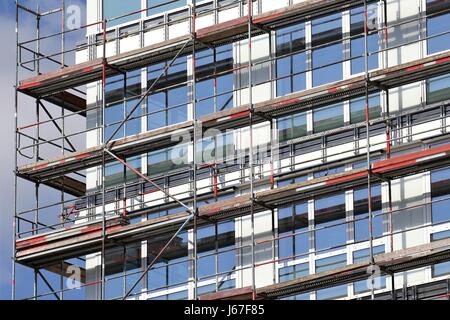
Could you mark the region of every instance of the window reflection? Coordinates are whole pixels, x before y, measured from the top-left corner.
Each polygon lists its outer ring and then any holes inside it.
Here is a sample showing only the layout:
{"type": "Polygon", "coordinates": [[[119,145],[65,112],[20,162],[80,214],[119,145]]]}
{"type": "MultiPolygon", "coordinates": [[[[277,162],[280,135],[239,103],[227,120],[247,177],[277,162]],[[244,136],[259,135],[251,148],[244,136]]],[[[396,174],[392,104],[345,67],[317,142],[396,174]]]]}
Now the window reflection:
{"type": "Polygon", "coordinates": [[[280,29],[276,31],[276,55],[280,58],[276,60],[277,96],[282,96],[294,92],[300,91],[306,89],[306,52],[304,52],[305,47],[305,34],[304,23],[298,24],[286,28],[280,29]]]}
{"type": "MultiPolygon", "coordinates": [[[[351,123],[354,124],[366,121],[366,97],[360,97],[362,98],[357,98],[350,101],[350,113],[351,123]]],[[[369,119],[379,118],[381,115],[380,93],[376,93],[369,96],[369,119]]]]}
{"type": "Polygon", "coordinates": [[[187,2],[186,0],[147,0],[147,15],[150,16],[166,12],[167,11],[186,6],[187,2]]]}
{"type": "Polygon", "coordinates": [[[154,93],[149,96],[147,100],[148,120],[148,130],[154,130],[166,126],[182,122],[187,120],[188,91],[187,82],[187,61],[186,57],[180,57],[168,68],[170,61],[153,65],[148,67],[148,88],[152,87],[154,93]],[[157,81],[155,80],[163,73],[162,77],[157,81]]]}
{"type": "Polygon", "coordinates": [[[279,253],[278,251],[279,258],[285,258],[302,255],[308,252],[309,248],[309,233],[305,232],[308,228],[308,206],[306,202],[297,204],[295,206],[278,209],[278,234],[280,238],[278,242],[279,253]]]}
{"type": "MultiPolygon", "coordinates": [[[[351,27],[350,35],[351,37],[351,74],[357,74],[365,71],[365,39],[364,20],[365,22],[364,13],[364,7],[358,7],[350,11],[351,27]]],[[[379,37],[377,32],[378,28],[378,10],[376,4],[369,4],[367,7],[367,15],[368,27],[367,25],[368,35],[367,40],[369,57],[368,60],[368,71],[378,68],[378,66],[379,37]]]]}
{"type": "Polygon", "coordinates": [[[314,110],[313,114],[314,120],[314,131],[315,133],[329,130],[341,127],[344,125],[344,112],[343,103],[337,104],[321,108],[314,110]]]}
{"type": "Polygon", "coordinates": [[[426,13],[429,17],[427,20],[427,37],[429,37],[427,45],[428,50],[428,54],[432,54],[450,49],[450,11],[450,1],[446,0],[427,0],[427,8],[426,13]]]}
{"type": "Polygon", "coordinates": [[[112,18],[116,18],[120,16],[126,15],[128,16],[114,20],[110,21],[107,26],[109,27],[129,22],[140,18],[140,13],[128,15],[129,14],[141,10],[141,0],[128,0],[126,7],[123,1],[119,0],[103,0],[104,19],[111,20],[112,18]]]}
{"type": "Polygon", "coordinates": [[[312,47],[317,49],[312,50],[313,76],[313,86],[317,86],[343,79],[343,65],[344,53],[342,41],[342,14],[340,13],[335,14],[316,19],[312,21],[312,47]]]}
{"type": "Polygon", "coordinates": [[[432,207],[432,223],[436,224],[450,221],[450,214],[448,209],[450,205],[450,169],[445,169],[441,170],[431,171],[431,185],[432,207]]]}
{"type": "Polygon", "coordinates": [[[316,251],[321,250],[325,250],[340,246],[345,244],[347,239],[346,232],[347,226],[346,222],[346,217],[345,196],[343,193],[331,196],[323,197],[315,199],[314,203],[315,209],[314,217],[315,221],[315,227],[320,230],[315,231],[315,239],[316,251]]]}

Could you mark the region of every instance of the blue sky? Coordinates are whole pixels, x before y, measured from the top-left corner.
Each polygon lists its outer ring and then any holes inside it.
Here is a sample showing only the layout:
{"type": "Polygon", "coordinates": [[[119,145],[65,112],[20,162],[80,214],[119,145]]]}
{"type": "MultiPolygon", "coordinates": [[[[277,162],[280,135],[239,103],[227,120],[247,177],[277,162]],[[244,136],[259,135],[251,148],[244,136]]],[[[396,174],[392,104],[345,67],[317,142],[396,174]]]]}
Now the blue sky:
{"type": "Polygon", "coordinates": [[[3,146],[6,146],[8,152],[3,152],[0,170],[0,179],[3,189],[0,195],[0,212],[1,216],[0,231],[0,299],[8,299],[10,295],[11,273],[12,218],[13,212],[12,206],[13,188],[13,176],[12,172],[14,168],[13,144],[14,134],[14,119],[13,115],[14,105],[14,93],[13,88],[14,80],[15,32],[14,34],[15,13],[15,8],[14,1],[9,0],[0,2],[0,35],[3,40],[11,45],[4,46],[0,53],[0,93],[2,101],[7,102],[2,107],[2,116],[0,119],[1,141],[3,146]]]}
{"type": "MultiPolygon", "coordinates": [[[[14,91],[13,87],[15,79],[15,0],[1,0],[0,5],[0,37],[4,45],[0,53],[0,98],[2,102],[2,113],[0,119],[0,137],[2,144],[2,156],[0,162],[0,181],[2,188],[0,195],[0,213],[1,217],[0,230],[0,299],[10,299],[11,294],[12,238],[13,195],[14,171],[14,91]]],[[[29,297],[32,293],[33,281],[33,273],[25,268],[17,267],[17,288],[18,298],[29,297]]],[[[34,9],[39,5],[43,11],[60,7],[60,0],[21,0],[20,3],[27,7],[34,9]]],[[[23,39],[29,39],[34,36],[35,28],[31,16],[23,16],[21,31],[24,35],[23,39]]],[[[85,0],[66,0],[66,6],[85,3],[85,0]]],[[[53,25],[46,25],[43,21],[43,28],[48,27],[48,33],[56,32],[53,25]]],[[[29,103],[24,98],[24,104],[29,103]]],[[[82,9],[82,16],[85,10],[82,9]]]]}

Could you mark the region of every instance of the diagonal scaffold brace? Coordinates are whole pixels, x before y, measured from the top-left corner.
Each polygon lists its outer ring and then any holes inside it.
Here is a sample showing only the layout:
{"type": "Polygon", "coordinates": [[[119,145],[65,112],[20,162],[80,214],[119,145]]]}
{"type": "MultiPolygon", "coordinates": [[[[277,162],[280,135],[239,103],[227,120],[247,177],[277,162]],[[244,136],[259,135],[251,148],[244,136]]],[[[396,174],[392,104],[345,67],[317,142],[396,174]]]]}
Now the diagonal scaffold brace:
{"type": "Polygon", "coordinates": [[[179,50],[173,58],[168,65],[165,66],[158,76],[147,90],[141,97],[136,104],[127,115],[120,123],[118,126],[110,136],[104,143],[106,149],[113,138],[130,119],[134,113],[137,109],[152,92],[154,88],[159,81],[166,73],[172,66],[187,46],[187,45],[193,41],[193,39],[188,39],[179,50]]]}
{"type": "Polygon", "coordinates": [[[154,265],[165,251],[188,224],[195,216],[196,214],[195,210],[192,209],[173,196],[168,192],[162,188],[148,177],[143,174],[134,168],[124,160],[117,156],[109,150],[105,149],[105,153],[106,152],[120,163],[128,168],[143,179],[151,184],[160,191],[162,192],[186,209],[190,214],[185,221],[173,236],[169,240],[156,256],[153,260],[147,267],[141,275],[127,292],[122,299],[125,300],[130,296],[132,292],[139,283],[144,277],[150,271],[154,265]]]}
{"type": "MultiPolygon", "coordinates": [[[[192,38],[187,40],[172,59],[168,65],[167,64],[157,77],[128,114],[121,122],[107,140],[105,136],[103,136],[103,160],[105,154],[108,154],[120,163],[130,169],[130,170],[162,192],[167,196],[186,209],[190,214],[182,226],[168,242],[143,273],[139,279],[134,284],[130,290],[123,297],[124,301],[128,297],[137,285],[148,272],[167,248],[184,228],[195,216],[195,211],[170,194],[170,193],[162,188],[152,180],[134,168],[125,161],[110,151],[108,146],[113,138],[125,124],[131,118],[133,114],[151,93],[158,82],[172,66],[181,54],[182,54],[189,43],[193,42],[194,38],[192,38]]],[[[104,280],[102,277],[102,283],[104,286],[104,280]]],[[[105,83],[103,83],[103,88],[105,88],[105,83]]],[[[103,108],[105,110],[105,102],[103,108]]],[[[102,262],[102,270],[104,266],[102,262]]],[[[105,82],[105,77],[102,81],[105,82]]]]}

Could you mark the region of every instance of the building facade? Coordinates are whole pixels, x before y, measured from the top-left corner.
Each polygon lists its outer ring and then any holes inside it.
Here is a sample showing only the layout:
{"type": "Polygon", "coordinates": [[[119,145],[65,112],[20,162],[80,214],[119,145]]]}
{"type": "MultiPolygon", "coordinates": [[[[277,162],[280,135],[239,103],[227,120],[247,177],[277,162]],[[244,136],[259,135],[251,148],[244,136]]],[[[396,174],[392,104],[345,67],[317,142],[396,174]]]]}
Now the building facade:
{"type": "MultiPolygon", "coordinates": [[[[118,153],[128,165],[109,159],[104,167],[99,164],[84,168],[86,196],[73,200],[77,216],[72,227],[89,224],[121,217],[130,231],[133,225],[168,230],[159,234],[123,241],[119,240],[102,251],[85,254],[86,286],[83,290],[86,299],[135,299],[150,300],[211,298],[249,288],[254,298],[265,298],[255,292],[369,262],[377,257],[416,248],[450,238],[450,169],[444,162],[420,169],[412,168],[390,175],[376,173],[379,164],[389,164],[397,158],[447,147],[450,115],[450,68],[421,76],[418,65],[428,67],[450,52],[450,1],[418,0],[356,1],[327,9],[325,1],[289,0],[252,0],[251,37],[243,31],[224,40],[201,41],[202,34],[216,29],[224,34],[242,20],[246,29],[249,12],[248,1],[220,0],[180,0],[174,1],[140,0],[117,1],[87,0],[87,41],[76,50],[77,66],[104,57],[114,65],[148,47],[158,58],[128,66],[101,80],[86,83],[86,151],[102,147],[105,141],[118,145],[132,141],[127,148],[139,150],[118,153]],[[256,199],[293,187],[302,195],[271,204],[252,200],[250,211],[245,214],[201,215],[202,211],[234,204],[254,193],[256,199]],[[315,193],[310,190],[329,181],[343,182],[342,176],[366,171],[368,162],[373,166],[363,182],[350,182],[315,193]],[[199,216],[171,238],[179,229],[166,227],[186,210],[183,203],[199,216]],[[397,72],[400,68],[409,74],[384,83],[384,71],[397,72]],[[269,23],[264,22],[292,10],[307,12],[269,23]],[[134,146],[145,139],[157,141],[141,149],[134,146]],[[245,118],[229,126],[221,124],[231,118],[245,118]],[[188,51],[182,45],[194,40],[194,48],[188,51]],[[223,115],[212,125],[207,121],[218,114],[223,115]],[[366,84],[352,91],[359,80],[366,84]],[[158,255],[170,239],[170,244],[158,255]]],[[[399,297],[413,287],[430,288],[442,283],[448,285],[450,262],[445,259],[390,273],[374,264],[365,276],[333,284],[283,292],[274,298],[302,300],[346,299],[399,297]],[[370,271],[374,271],[373,282],[367,281],[370,271]]],[[[426,163],[441,153],[423,158],[426,163]]]]}

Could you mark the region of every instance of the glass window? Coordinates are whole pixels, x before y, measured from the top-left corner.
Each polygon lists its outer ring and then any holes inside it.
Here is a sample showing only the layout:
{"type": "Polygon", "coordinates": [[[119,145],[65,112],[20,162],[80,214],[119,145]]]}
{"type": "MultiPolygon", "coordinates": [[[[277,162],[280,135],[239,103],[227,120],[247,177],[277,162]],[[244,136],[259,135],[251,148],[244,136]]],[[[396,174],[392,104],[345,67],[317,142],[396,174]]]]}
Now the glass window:
{"type": "Polygon", "coordinates": [[[313,49],[312,53],[313,73],[313,86],[318,86],[343,79],[343,65],[344,53],[342,39],[342,14],[340,13],[335,14],[316,19],[312,21],[312,43],[313,49]]]}
{"type": "MultiPolygon", "coordinates": [[[[131,182],[136,180],[140,177],[127,167],[117,162],[113,162],[105,165],[105,186],[109,187],[122,184],[126,182],[131,182]]],[[[141,172],[141,156],[137,156],[125,159],[127,163],[135,169],[141,172]]]]}
{"type": "Polygon", "coordinates": [[[197,273],[200,281],[214,279],[216,284],[206,286],[202,289],[203,293],[212,292],[228,289],[234,286],[234,281],[228,279],[234,274],[236,267],[235,234],[235,225],[233,220],[226,222],[222,222],[216,225],[212,225],[205,227],[199,229],[197,235],[198,247],[198,268],[197,273]]]}
{"type": "MultiPolygon", "coordinates": [[[[107,250],[105,254],[106,266],[106,291],[105,289],[106,298],[110,300],[121,298],[125,290],[128,292],[138,279],[141,266],[141,250],[140,245],[134,244],[127,245],[123,248],[116,247],[116,248],[107,250]],[[126,276],[126,281],[124,281],[124,276],[126,276]],[[114,263],[119,261],[122,263],[114,263]],[[123,288],[125,284],[127,288],[123,288]]],[[[140,293],[142,286],[140,282],[133,290],[131,293],[132,296],[140,293]]]]}
{"type": "Polygon", "coordinates": [[[105,186],[108,187],[122,183],[123,183],[124,179],[124,166],[118,162],[114,162],[112,163],[106,164],[105,169],[105,186]]]}
{"type": "Polygon", "coordinates": [[[106,99],[105,122],[106,126],[105,135],[106,140],[110,139],[114,140],[140,133],[141,129],[142,105],[138,106],[129,119],[112,138],[113,133],[118,129],[121,123],[131,112],[140,99],[133,99],[141,94],[141,73],[139,69],[126,73],[126,89],[125,86],[125,80],[123,75],[116,76],[108,78],[107,81],[105,90],[106,94],[106,99]]]}
{"type": "MultiPolygon", "coordinates": [[[[268,62],[266,57],[252,60],[253,65],[252,68],[252,87],[269,82],[270,78],[270,72],[271,64],[269,60],[268,62]]],[[[249,70],[247,62],[241,62],[237,67],[241,67],[235,72],[237,81],[236,81],[238,89],[248,89],[249,74],[248,71],[249,70]]]]}
{"type": "MultiPolygon", "coordinates": [[[[353,252],[353,263],[370,262],[370,249],[362,249],[353,252]]],[[[380,245],[378,246],[374,246],[373,248],[373,252],[374,256],[381,254],[385,252],[384,247],[384,245],[380,245]]]]}
{"type": "Polygon", "coordinates": [[[305,33],[304,24],[302,23],[280,29],[276,31],[276,54],[278,58],[276,62],[277,92],[277,96],[282,96],[294,92],[300,91],[306,89],[306,54],[304,51],[306,47],[305,44],[305,33]]]}
{"type": "MultiPolygon", "coordinates": [[[[139,105],[134,111],[127,122],[125,124],[125,136],[130,136],[135,135],[141,133],[141,127],[142,105],[139,105]]],[[[138,103],[140,99],[135,99],[131,100],[126,101],[126,115],[127,117],[131,113],[138,103]]]]}
{"type": "MultiPolygon", "coordinates": [[[[128,0],[125,6],[123,0],[104,0],[103,3],[104,16],[107,20],[132,13],[141,10],[141,0],[128,0]]],[[[141,13],[137,13],[108,22],[107,27],[109,27],[121,24],[135,20],[139,19],[141,17],[141,13]]]]}
{"type": "Polygon", "coordinates": [[[211,49],[200,51],[196,53],[197,78],[196,91],[197,100],[196,107],[196,118],[233,107],[233,96],[234,76],[232,71],[233,67],[233,62],[232,45],[224,45],[213,50],[211,49]]]}
{"type": "MultiPolygon", "coordinates": [[[[353,99],[350,101],[351,123],[354,124],[366,121],[366,100],[365,96],[360,98],[353,99]]],[[[369,119],[375,119],[381,116],[380,94],[376,93],[369,96],[369,119]]]]}
{"type": "Polygon", "coordinates": [[[345,171],[345,167],[343,166],[338,166],[340,167],[329,168],[331,169],[324,170],[317,172],[314,173],[314,179],[315,179],[331,175],[340,173],[345,171]]]}
{"type": "MultiPolygon", "coordinates": [[[[316,273],[318,273],[336,269],[337,268],[342,267],[347,265],[347,254],[339,254],[341,255],[332,256],[324,259],[316,260],[316,273]]],[[[316,296],[317,300],[335,299],[347,296],[347,284],[339,286],[320,290],[316,291],[316,296]]]]}
{"type": "Polygon", "coordinates": [[[227,9],[231,7],[237,6],[240,4],[235,0],[218,0],[218,6],[221,7],[226,7],[227,9]]]}
{"type": "MultiPolygon", "coordinates": [[[[369,225],[368,202],[368,193],[367,188],[354,190],[354,219],[357,220],[354,224],[354,236],[356,242],[360,241],[369,240],[369,225]]],[[[382,209],[381,186],[377,185],[372,187],[372,212],[373,220],[372,224],[373,236],[375,238],[382,236],[383,230],[382,226],[383,222],[382,209]]]]}
{"type": "Polygon", "coordinates": [[[284,187],[288,185],[297,183],[304,182],[308,180],[308,177],[306,176],[302,176],[298,177],[294,178],[296,179],[291,179],[279,181],[277,184],[278,188],[284,187]]]}
{"type": "Polygon", "coordinates": [[[162,13],[167,11],[185,6],[186,6],[187,2],[186,0],[147,0],[147,15],[150,16],[162,13]]]}
{"type": "MultiPolygon", "coordinates": [[[[353,169],[358,169],[362,168],[367,167],[367,161],[359,161],[361,162],[357,162],[352,165],[353,169]]],[[[379,157],[371,157],[370,162],[372,164],[380,161],[382,159],[379,157]]]]}
{"type": "MultiPolygon", "coordinates": [[[[446,261],[448,262],[439,263],[432,266],[432,275],[433,277],[437,277],[445,275],[450,274],[450,261],[446,261]]],[[[446,230],[448,231],[444,231],[432,234],[431,239],[431,241],[437,241],[450,238],[450,230],[446,230]]]]}
{"type": "Polygon", "coordinates": [[[345,245],[347,239],[346,234],[346,216],[345,195],[344,193],[338,194],[315,199],[314,203],[315,207],[315,214],[314,216],[316,228],[321,230],[316,230],[315,237],[316,251],[330,249],[345,245]]]}
{"type": "Polygon", "coordinates": [[[438,77],[432,78],[427,80],[427,101],[429,104],[444,101],[450,99],[450,75],[444,75],[438,77]]]}
{"type": "MultiPolygon", "coordinates": [[[[142,158],[139,154],[139,156],[137,156],[126,159],[127,163],[133,168],[140,172],[141,172],[142,162],[142,158]]],[[[139,179],[139,176],[133,171],[129,168],[127,167],[125,168],[126,180],[127,182],[131,182],[136,180],[139,179]]]]}
{"type": "Polygon", "coordinates": [[[174,147],[168,148],[151,152],[148,155],[148,167],[147,171],[150,176],[158,174],[164,173],[185,167],[189,164],[188,155],[188,145],[179,145],[174,147]]]}
{"type": "Polygon", "coordinates": [[[286,117],[281,118],[277,120],[278,136],[279,142],[283,142],[286,141],[307,135],[307,117],[306,112],[302,112],[297,114],[286,117]]]}
{"type": "MultiPolygon", "coordinates": [[[[163,253],[157,261],[153,268],[148,273],[148,290],[156,290],[179,285],[186,284],[189,278],[188,245],[188,237],[187,232],[181,232],[163,253]]],[[[162,238],[148,239],[147,250],[147,255],[148,263],[150,263],[166,244],[169,238],[162,238]]]]}
{"type": "MultiPolygon", "coordinates": [[[[106,79],[105,92],[106,99],[105,122],[106,125],[105,138],[107,140],[111,137],[114,132],[118,127],[120,122],[124,119],[124,104],[122,100],[125,98],[124,78],[120,74],[120,76],[111,77],[106,79]]],[[[123,138],[123,130],[118,132],[112,139],[118,139],[123,138]]]]}
{"type": "Polygon", "coordinates": [[[450,5],[450,1],[446,0],[427,0],[427,11],[426,13],[428,17],[427,22],[427,37],[431,37],[428,41],[428,54],[433,54],[442,51],[450,49],[450,11],[449,13],[450,5]],[[438,14],[443,11],[445,13],[438,14]]]}
{"type": "Polygon", "coordinates": [[[196,12],[197,16],[207,15],[209,14],[213,14],[214,10],[214,3],[212,2],[208,3],[200,4],[196,4],[196,12]]]}
{"type": "Polygon", "coordinates": [[[316,273],[318,273],[336,269],[337,268],[342,267],[347,265],[347,258],[346,254],[339,254],[341,255],[337,255],[322,259],[316,260],[316,273]]]}
{"type": "MultiPolygon", "coordinates": [[[[364,249],[358,250],[353,252],[353,263],[370,262],[370,249],[364,249]]],[[[367,284],[367,279],[354,282],[354,293],[357,294],[366,292],[370,290],[367,284]]],[[[375,279],[375,289],[381,289],[386,287],[386,279],[385,275],[381,275],[380,279],[375,279]]],[[[375,256],[381,254],[385,252],[384,245],[378,246],[373,246],[373,255],[375,256]]]]}
{"type": "MultiPolygon", "coordinates": [[[[173,214],[179,213],[186,210],[185,209],[185,208],[181,206],[177,206],[167,210],[163,210],[150,213],[147,215],[147,219],[154,219],[173,214]]],[[[165,186],[163,181],[154,181],[161,187],[165,186]]],[[[151,191],[156,190],[153,185],[151,191]]],[[[146,192],[149,192],[149,190],[146,190],[146,192]]]]}
{"type": "Polygon", "coordinates": [[[344,109],[342,103],[341,103],[321,108],[314,110],[313,114],[314,124],[314,132],[316,133],[325,131],[341,127],[344,125],[344,109]]]}
{"type": "Polygon", "coordinates": [[[165,68],[169,65],[170,61],[153,65],[148,67],[148,88],[153,87],[153,93],[149,96],[147,101],[148,123],[148,130],[152,130],[178,123],[183,122],[187,120],[188,88],[186,83],[187,79],[187,62],[186,57],[179,57],[166,71],[165,68]],[[163,76],[155,83],[163,71],[163,76]]]}
{"type": "MultiPolygon", "coordinates": [[[[416,46],[421,38],[421,33],[423,29],[423,19],[420,18],[419,13],[420,9],[418,4],[417,6],[411,6],[407,16],[401,19],[398,15],[396,19],[388,22],[388,37],[387,42],[389,49],[396,50],[397,54],[402,50],[401,46],[415,44],[413,48],[417,48],[416,46]]],[[[421,16],[424,13],[420,13],[421,16]]],[[[411,49],[414,50],[419,50],[417,49],[411,49]]]]}
{"type": "Polygon", "coordinates": [[[167,120],[167,125],[171,125],[179,123],[187,120],[187,102],[188,91],[186,86],[175,88],[167,91],[168,95],[167,120]]]}
{"type": "MultiPolygon", "coordinates": [[[[351,37],[351,73],[354,74],[365,72],[365,54],[364,7],[359,7],[351,10],[351,29],[350,33],[351,37]]],[[[377,31],[378,28],[377,23],[377,4],[369,4],[367,13],[368,19],[368,50],[369,56],[368,63],[369,71],[378,68],[378,53],[379,47],[378,43],[379,39],[377,31]]]]}
{"type": "Polygon", "coordinates": [[[279,269],[279,281],[280,283],[309,275],[309,264],[307,263],[302,263],[304,264],[299,264],[279,269]]]}
{"type": "Polygon", "coordinates": [[[448,209],[450,206],[450,167],[442,170],[436,170],[431,172],[431,185],[432,207],[432,223],[435,224],[446,222],[450,222],[450,214],[448,209]]]}
{"type": "Polygon", "coordinates": [[[110,139],[115,140],[120,139],[124,137],[123,129],[119,130],[115,135],[114,133],[119,127],[120,124],[124,118],[124,112],[123,103],[116,104],[110,105],[105,109],[105,126],[106,124],[105,133],[105,139],[106,141],[110,139]]]}
{"type": "Polygon", "coordinates": [[[172,301],[187,300],[188,298],[188,291],[186,290],[182,290],[184,291],[181,291],[169,294],[168,296],[167,294],[167,300],[172,301]]]}
{"type": "Polygon", "coordinates": [[[235,155],[236,151],[236,147],[234,141],[234,136],[233,132],[229,132],[225,133],[218,133],[216,136],[206,137],[197,143],[197,149],[196,147],[197,155],[196,163],[220,163],[226,160],[231,158],[235,155]]]}
{"type": "Polygon", "coordinates": [[[293,300],[295,301],[299,301],[310,300],[310,293],[302,293],[304,294],[299,294],[287,297],[282,298],[279,300],[289,301],[293,300]]]}
{"type": "Polygon", "coordinates": [[[337,299],[342,298],[347,296],[347,285],[345,284],[333,287],[320,290],[319,289],[316,293],[316,299],[319,300],[324,300],[337,299]]]}
{"type": "Polygon", "coordinates": [[[309,233],[304,232],[308,230],[308,204],[305,202],[288,207],[278,209],[278,234],[280,238],[278,241],[278,254],[279,258],[287,258],[295,256],[299,257],[309,251],[309,233]]]}

